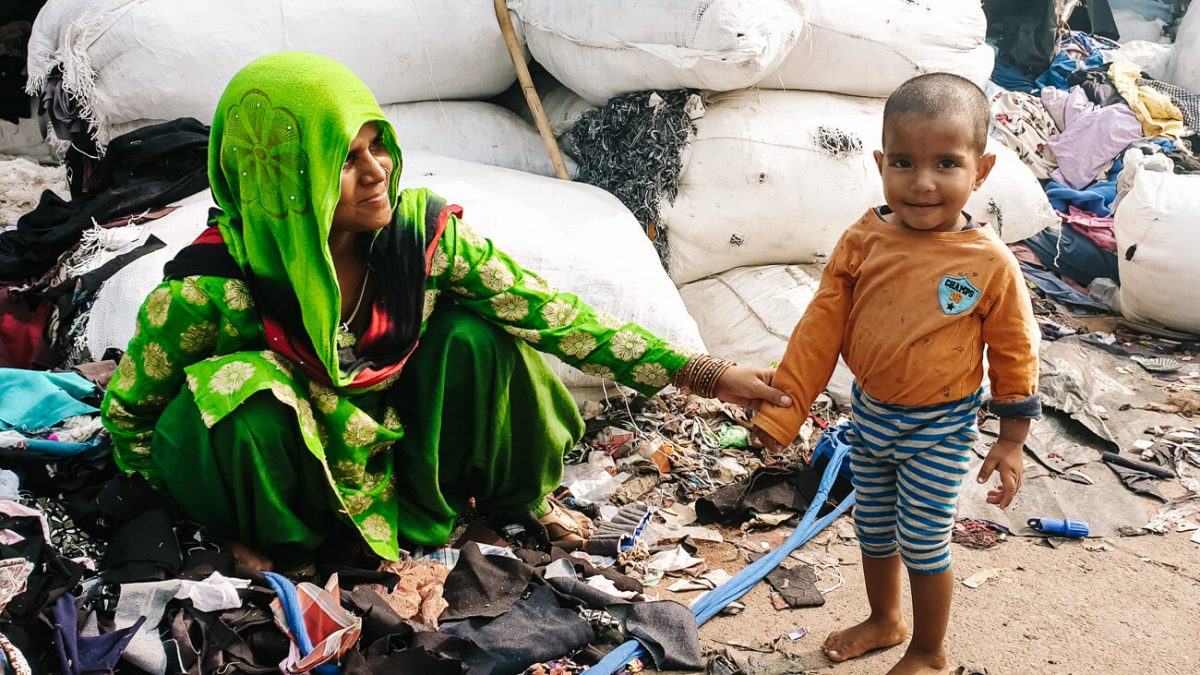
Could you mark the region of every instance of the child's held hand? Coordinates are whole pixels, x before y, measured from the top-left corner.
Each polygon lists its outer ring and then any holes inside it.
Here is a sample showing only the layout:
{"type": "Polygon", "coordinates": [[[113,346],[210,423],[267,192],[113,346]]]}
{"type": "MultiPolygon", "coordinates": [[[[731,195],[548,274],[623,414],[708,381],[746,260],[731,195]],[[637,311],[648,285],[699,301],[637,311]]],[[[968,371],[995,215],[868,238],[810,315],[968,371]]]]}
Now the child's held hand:
{"type": "Polygon", "coordinates": [[[1023,470],[1023,445],[1012,440],[999,439],[991,448],[980,469],[977,480],[981,484],[987,483],[994,472],[999,472],[1000,486],[989,491],[986,503],[994,504],[1003,509],[1009,506],[1020,488],[1023,470]]]}

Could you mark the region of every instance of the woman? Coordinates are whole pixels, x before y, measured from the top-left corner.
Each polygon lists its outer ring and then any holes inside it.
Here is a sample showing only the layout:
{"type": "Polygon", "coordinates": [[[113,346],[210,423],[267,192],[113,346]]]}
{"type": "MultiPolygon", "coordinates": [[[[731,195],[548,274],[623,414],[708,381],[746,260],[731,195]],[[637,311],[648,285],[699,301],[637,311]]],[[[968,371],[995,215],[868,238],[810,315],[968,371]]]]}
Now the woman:
{"type": "Polygon", "coordinates": [[[393,131],[367,87],[347,69],[326,57],[284,52],[254,61],[232,79],[215,113],[210,144],[209,171],[215,203],[208,231],[166,267],[166,280],[151,293],[138,314],[138,327],[101,408],[120,469],[140,473],[198,523],[266,554],[259,566],[304,564],[335,536],[356,531],[377,556],[397,560],[401,543],[444,545],[459,514],[471,500],[499,518],[535,515],[559,544],[578,546],[588,535],[588,520],[546,500],[561,478],[563,454],[583,435],[583,424],[569,394],[533,349],[552,353],[588,373],[608,377],[650,395],[673,381],[744,404],[783,397],[768,385],[771,374],[689,354],[640,328],[597,312],[572,295],[555,292],[535,274],[523,269],[460,221],[461,211],[426,190],[398,190],[401,156],[393,131]]]}

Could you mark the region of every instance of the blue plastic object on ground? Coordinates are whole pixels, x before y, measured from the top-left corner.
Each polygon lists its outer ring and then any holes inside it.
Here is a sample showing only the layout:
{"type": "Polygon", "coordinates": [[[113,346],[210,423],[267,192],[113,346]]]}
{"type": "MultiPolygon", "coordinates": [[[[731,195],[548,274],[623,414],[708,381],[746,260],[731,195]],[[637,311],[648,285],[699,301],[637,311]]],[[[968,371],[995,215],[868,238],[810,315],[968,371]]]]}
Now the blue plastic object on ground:
{"type": "Polygon", "coordinates": [[[1083,538],[1089,535],[1089,525],[1084,521],[1074,519],[1044,518],[1030,518],[1027,522],[1030,527],[1046,534],[1055,534],[1071,538],[1083,538]]]}
{"type": "MultiPolygon", "coordinates": [[[[702,597],[692,608],[698,626],[705,623],[760,582],[793,551],[803,545],[849,509],[854,503],[853,491],[827,515],[819,516],[820,508],[826,501],[843,465],[848,465],[849,446],[844,439],[845,425],[829,431],[822,437],[813,455],[829,456],[829,462],[822,476],[816,496],[801,521],[790,536],[781,546],[745,568],[731,579],[702,597]]],[[[645,654],[638,641],[628,641],[611,652],[589,670],[589,675],[610,675],[623,669],[628,662],[645,654]]]]}

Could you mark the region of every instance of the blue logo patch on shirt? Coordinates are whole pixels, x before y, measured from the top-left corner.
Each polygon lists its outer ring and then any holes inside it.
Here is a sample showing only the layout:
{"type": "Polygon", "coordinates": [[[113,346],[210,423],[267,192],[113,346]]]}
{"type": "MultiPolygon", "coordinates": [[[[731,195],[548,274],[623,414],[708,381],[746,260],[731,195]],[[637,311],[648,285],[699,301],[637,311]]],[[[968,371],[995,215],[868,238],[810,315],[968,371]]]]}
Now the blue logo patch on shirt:
{"type": "Polygon", "coordinates": [[[980,290],[970,283],[966,277],[960,276],[956,277],[945,275],[938,284],[938,299],[941,310],[947,315],[953,316],[967,312],[976,305],[981,295],[980,290]]]}

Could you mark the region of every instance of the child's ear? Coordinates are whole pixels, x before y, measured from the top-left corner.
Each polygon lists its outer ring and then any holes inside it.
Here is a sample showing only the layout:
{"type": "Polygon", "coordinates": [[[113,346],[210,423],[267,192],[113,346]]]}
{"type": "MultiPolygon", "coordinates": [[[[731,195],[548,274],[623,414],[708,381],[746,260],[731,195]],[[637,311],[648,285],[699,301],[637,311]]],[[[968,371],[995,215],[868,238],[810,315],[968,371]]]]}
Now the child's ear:
{"type": "Polygon", "coordinates": [[[987,179],[995,165],[996,159],[996,155],[990,153],[986,153],[980,157],[977,166],[977,172],[973,190],[978,190],[987,179]]]}
{"type": "Polygon", "coordinates": [[[882,177],[883,171],[883,163],[884,157],[883,153],[879,150],[875,150],[873,154],[877,168],[882,177]]]}

